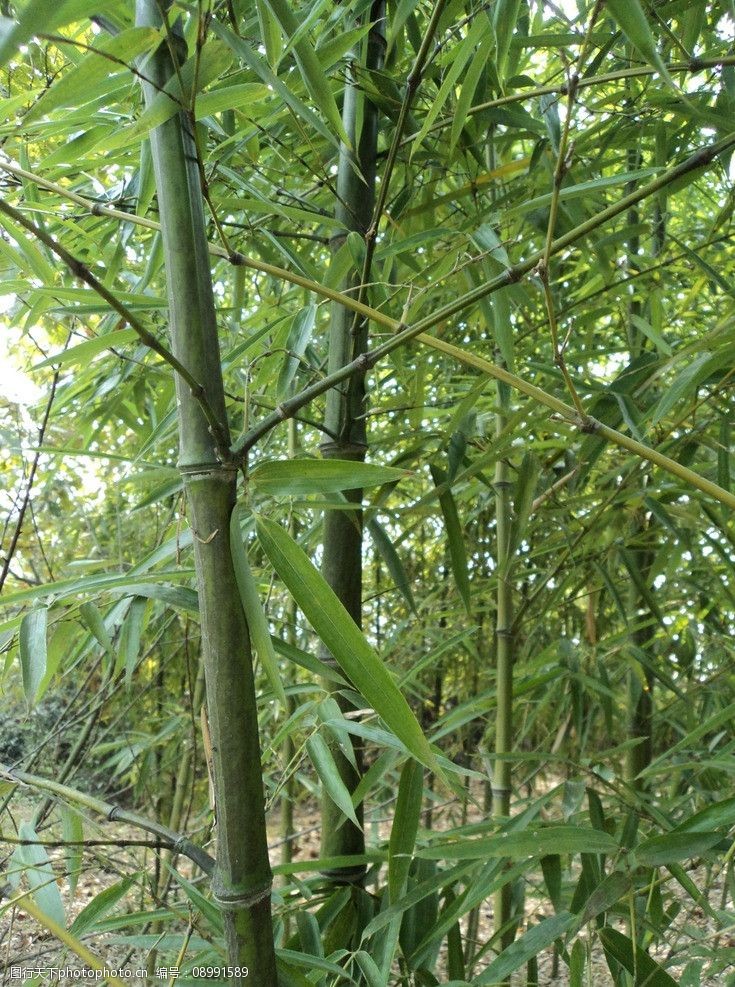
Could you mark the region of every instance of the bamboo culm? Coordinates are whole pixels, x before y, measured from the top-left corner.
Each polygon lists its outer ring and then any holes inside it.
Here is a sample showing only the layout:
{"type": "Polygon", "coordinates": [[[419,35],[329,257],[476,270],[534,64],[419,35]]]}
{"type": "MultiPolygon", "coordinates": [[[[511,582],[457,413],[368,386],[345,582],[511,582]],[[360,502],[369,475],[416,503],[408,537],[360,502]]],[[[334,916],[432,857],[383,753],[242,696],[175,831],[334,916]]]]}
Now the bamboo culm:
{"type": "MultiPolygon", "coordinates": [[[[237,470],[218,455],[218,442],[195,394],[179,374],[176,379],[180,446],[179,467],[183,478],[190,523],[193,530],[208,714],[212,746],[217,832],[216,865],[212,881],[213,895],[222,910],[229,966],[248,970],[262,987],[277,987],[270,901],[272,878],[268,857],[260,753],[251,646],[234,571],[229,539],[230,516],[235,505],[237,470]]],[[[172,352],[204,389],[206,403],[227,433],[225,402],[204,213],[192,118],[181,112],[151,132],[150,139],[164,249],[172,352]]],[[[148,105],[176,73],[172,54],[186,47],[175,26],[166,30],[175,34],[145,61],[144,99],[148,105]]],[[[136,0],[136,24],[160,27],[164,6],[155,0],[136,0]]],[[[245,983],[248,972],[230,977],[233,986],[245,983]]]]}
{"type": "MultiPolygon", "coordinates": [[[[378,108],[363,96],[353,67],[345,87],[342,117],[344,128],[352,146],[341,145],[338,168],[336,217],[347,230],[367,238],[374,207],[378,122],[378,108]]],[[[351,511],[326,511],[324,516],[322,573],[356,624],[360,627],[362,616],[362,512],[358,509],[351,511]]],[[[321,446],[322,457],[363,461],[367,450],[367,436],[365,424],[365,372],[351,375],[327,393],[324,421],[325,431],[336,438],[321,446]]],[[[330,309],[329,372],[333,373],[350,364],[367,350],[367,320],[334,301],[330,309]]],[[[362,827],[362,803],[356,808],[357,826],[347,818],[326,793],[322,800],[322,855],[328,858],[363,854],[365,845],[362,827]]],[[[383,35],[384,0],[376,0],[370,12],[371,28],[368,35],[365,61],[367,69],[379,69],[382,64],[385,42],[383,35]]],[[[354,791],[360,779],[362,767],[362,747],[354,738],[355,766],[334,742],[329,746],[342,780],[349,791],[354,791]]],[[[365,868],[360,865],[329,872],[326,876],[336,883],[362,884],[365,868]]],[[[358,286],[359,279],[353,271],[339,288],[344,294],[358,286]]],[[[354,504],[362,503],[362,490],[352,490],[347,495],[354,504]]],[[[344,234],[333,241],[332,248],[335,253],[344,243],[344,234]]],[[[334,697],[345,712],[351,705],[338,694],[334,697]]],[[[327,664],[334,663],[333,657],[323,648],[321,658],[327,664]]]]}

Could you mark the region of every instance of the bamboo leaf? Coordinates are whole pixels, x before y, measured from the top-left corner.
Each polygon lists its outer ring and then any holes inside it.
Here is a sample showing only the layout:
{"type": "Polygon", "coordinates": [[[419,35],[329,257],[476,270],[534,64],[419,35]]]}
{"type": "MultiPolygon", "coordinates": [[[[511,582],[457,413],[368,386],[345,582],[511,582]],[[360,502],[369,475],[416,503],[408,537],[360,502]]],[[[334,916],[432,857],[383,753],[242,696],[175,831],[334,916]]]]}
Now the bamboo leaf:
{"type": "Polygon", "coordinates": [[[481,76],[488,63],[489,56],[495,42],[492,32],[488,32],[480,43],[464,78],[453,115],[450,136],[450,153],[454,150],[461,135],[481,76]]]}
{"type": "Polygon", "coordinates": [[[706,734],[718,729],[724,724],[729,722],[735,715],[735,702],[718,711],[687,734],[679,741],[657,758],[641,773],[639,777],[644,777],[664,761],[683,750],[690,749],[706,734]]]}
{"type": "Polygon", "coordinates": [[[62,838],[65,842],[64,853],[65,866],[70,895],[73,897],[77,886],[79,874],[81,869],[83,856],[83,846],[81,845],[84,835],[82,818],[76,810],[62,802],[59,807],[62,825],[62,838]]]}
{"type": "Polygon", "coordinates": [[[402,769],[398,792],[398,798],[389,841],[388,887],[391,905],[395,903],[404,895],[420,819],[423,791],[423,770],[421,764],[410,758],[402,769]]]}
{"type": "Polygon", "coordinates": [[[365,950],[360,950],[355,953],[355,958],[366,981],[367,987],[384,987],[385,983],[385,979],[374,960],[365,950]]]}
{"type": "Polygon", "coordinates": [[[663,835],[646,840],[637,845],[631,855],[636,862],[644,866],[654,867],[667,865],[681,860],[699,857],[722,840],[722,832],[680,832],[673,831],[663,835]]]}
{"type": "Polygon", "coordinates": [[[581,924],[586,924],[613,907],[623,896],[627,894],[632,884],[631,875],[616,871],[609,875],[594,889],[585,903],[581,919],[581,924]]]}
{"type": "Polygon", "coordinates": [[[523,539],[530,515],[537,483],[539,470],[538,461],[532,452],[527,452],[524,456],[518,471],[514,494],[514,514],[510,529],[509,546],[509,554],[513,555],[519,547],[523,539]]]}
{"type": "Polygon", "coordinates": [[[113,646],[111,637],[105,625],[104,619],[101,613],[95,604],[91,602],[86,602],[81,605],[79,611],[82,622],[101,646],[108,654],[112,653],[113,646]]]}
{"type": "Polygon", "coordinates": [[[132,81],[129,70],[125,68],[125,64],[131,64],[135,58],[153,49],[161,40],[161,32],[149,27],[134,27],[111,37],[102,36],[94,41],[95,50],[88,52],[80,62],[56,81],[29,110],[24,119],[26,124],[57,109],[81,105],[96,97],[98,86],[116,73],[125,73],[119,77],[124,82],[132,81]]]}
{"type": "Polygon", "coordinates": [[[482,40],[491,34],[490,23],[486,17],[481,16],[476,18],[467,34],[459,46],[454,49],[453,57],[437,94],[432,100],[421,129],[412,142],[411,157],[417,151],[445,104],[466,64],[475,52],[477,46],[482,40]]]}
{"type": "Polygon", "coordinates": [[[279,670],[277,657],[273,645],[266,617],[252,572],[242,538],[241,525],[241,508],[236,504],[230,519],[230,545],[236,579],[252,645],[261,661],[264,670],[275,695],[285,710],[287,701],[279,670]]]}
{"type": "MultiPolygon", "coordinates": [[[[346,144],[350,143],[344,129],[338,108],[320,61],[310,41],[306,39],[298,40],[293,45],[297,63],[308,92],[316,105],[335,131],[346,144]]],[[[281,26],[286,38],[296,35],[299,29],[299,22],[286,0],[264,0],[281,26]]]]}
{"type": "Polygon", "coordinates": [[[636,978],[634,987],[676,987],[676,981],[657,963],[643,950],[633,944],[629,938],[611,927],[607,926],[597,931],[606,952],[625,968],[630,974],[634,974],[636,978]]]}
{"type": "Polygon", "coordinates": [[[34,365],[32,369],[37,370],[50,366],[64,366],[70,364],[80,363],[86,365],[98,354],[114,347],[116,348],[138,339],[138,333],[132,329],[119,329],[112,333],[105,334],[89,340],[55,354],[34,365]]]}
{"type": "Polygon", "coordinates": [[[606,0],[606,7],[612,15],[632,45],[638,50],[642,57],[657,69],[662,76],[672,87],[677,89],[657,49],[655,40],[642,7],[640,0],[606,0]]]}
{"type": "Polygon", "coordinates": [[[385,562],[396,587],[400,592],[413,612],[417,613],[416,605],[412,590],[407,575],[397,551],[387,533],[377,520],[372,518],[366,523],[374,544],[385,562]]]}
{"type": "Polygon", "coordinates": [[[69,931],[76,936],[80,936],[96,928],[99,921],[108,915],[109,913],[135,883],[138,876],[137,874],[128,876],[106,888],[94,897],[77,916],[71,926],[69,931]]]}
{"type": "Polygon", "coordinates": [[[544,856],[554,853],[560,854],[597,853],[611,854],[619,851],[619,846],[613,837],[601,831],[569,826],[550,826],[531,831],[505,832],[495,837],[435,844],[417,851],[417,856],[427,859],[442,860],[481,859],[485,857],[499,857],[513,860],[533,856],[544,856]]]}
{"type": "Polygon", "coordinates": [[[517,969],[536,956],[578,923],[578,918],[566,910],[551,918],[544,920],[531,928],[501,953],[473,982],[478,986],[502,983],[517,969]]]}
{"type": "Polygon", "coordinates": [[[675,828],[674,832],[706,832],[728,830],[735,824],[735,798],[729,798],[706,807],[693,815],[675,828]]]}
{"type": "Polygon", "coordinates": [[[447,474],[437,466],[430,465],[432,478],[436,487],[445,489],[439,495],[439,501],[445,527],[452,570],[456,585],[467,613],[471,613],[470,581],[463,532],[454,498],[448,486],[447,474]]]}
{"type": "Polygon", "coordinates": [[[308,304],[294,317],[286,344],[287,354],[282,365],[276,388],[277,397],[280,401],[290,393],[291,386],[299,365],[299,360],[303,356],[312,334],[316,319],[317,307],[313,304],[308,304]]]}
{"type": "Polygon", "coordinates": [[[45,675],[47,663],[47,618],[48,612],[46,608],[33,609],[23,617],[20,627],[19,638],[19,652],[24,692],[28,705],[32,706],[36,698],[39,687],[45,675]]]}
{"type": "Polygon", "coordinates": [[[420,727],[393,678],[347,613],[342,604],[302,550],[282,527],[273,521],[258,515],[256,522],[258,537],[274,568],[336,661],[368,702],[415,758],[433,771],[440,773],[433,753],[420,727]]]}
{"type": "Polygon", "coordinates": [[[498,76],[503,81],[506,76],[506,65],[514,32],[516,27],[520,9],[520,0],[496,0],[493,10],[493,22],[496,38],[496,44],[495,65],[498,76]]]}
{"type": "Polygon", "coordinates": [[[261,463],[249,474],[249,481],[255,490],[263,494],[289,496],[320,493],[330,493],[346,490],[366,488],[400,480],[411,474],[404,470],[348,460],[326,459],[290,459],[261,463]]]}
{"type": "Polygon", "coordinates": [[[319,733],[314,733],[306,742],[307,751],[314,767],[321,781],[325,791],[345,816],[351,820],[356,827],[361,828],[352,803],[349,791],[342,780],[331,752],[325,740],[319,733]]]}
{"type": "Polygon", "coordinates": [[[230,46],[233,52],[275,92],[293,112],[335,147],[339,147],[339,141],[316,114],[300,99],[290,89],[270,68],[266,62],[243,40],[213,18],[212,23],[212,31],[230,46]]]}
{"type": "Polygon", "coordinates": [[[99,9],[99,3],[94,0],[62,0],[50,6],[47,0],[27,0],[19,12],[18,20],[14,21],[4,16],[0,18],[0,66],[4,65],[17,49],[37,33],[50,32],[72,21],[83,19],[99,9]]]}
{"type": "Polygon", "coordinates": [[[54,872],[45,849],[39,842],[39,838],[33,826],[28,822],[22,822],[19,828],[19,836],[30,843],[18,845],[17,851],[34,900],[39,909],[53,921],[65,927],[65,912],[54,872]]]}

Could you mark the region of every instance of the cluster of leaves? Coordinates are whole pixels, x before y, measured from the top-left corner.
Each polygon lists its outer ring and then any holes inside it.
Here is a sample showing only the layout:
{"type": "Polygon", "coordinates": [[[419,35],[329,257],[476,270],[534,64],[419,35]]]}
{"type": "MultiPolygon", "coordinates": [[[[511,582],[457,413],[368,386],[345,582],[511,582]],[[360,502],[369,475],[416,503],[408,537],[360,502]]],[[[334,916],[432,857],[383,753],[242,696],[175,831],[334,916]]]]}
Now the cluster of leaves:
{"type": "MultiPolygon", "coordinates": [[[[245,435],[280,404],[324,378],[330,299],[348,272],[363,273],[366,243],[334,218],[343,85],[348,66],[382,114],[379,181],[394,160],[369,280],[374,346],[394,327],[426,323],[427,334],[388,353],[372,371],[366,408],[371,460],[363,469],[320,460],[322,397],[299,409],[289,451],[285,428],[270,430],[251,451],[245,511],[233,514],[234,544],[248,546],[240,586],[257,653],[264,779],[269,808],[325,791],[352,820],[360,801],[378,818],[388,805],[392,828],[369,843],[365,890],[329,888],[319,873],[335,862],[283,858],[274,909],[283,983],[500,983],[549,949],[581,986],[600,950],[613,984],[657,984],[722,982],[733,952],[714,937],[732,925],[732,740],[733,531],[727,506],[681,479],[687,469],[729,494],[733,324],[731,146],[735,11],[727,0],[526,2],[388,3],[384,69],[367,71],[360,59],[373,8],[370,3],[174,2],[168,16],[182,18],[189,54],[174,82],[143,111],[140,90],[147,55],[166,40],[166,31],[135,26],[133,2],[27,2],[0,20],[2,197],[74,257],[163,344],[167,339],[163,255],[147,134],[178,111],[195,123],[230,423],[245,435]],[[365,489],[365,636],[343,619],[316,571],[322,510],[351,510],[343,491],[365,489]],[[491,822],[482,808],[497,708],[495,591],[507,576],[515,589],[513,818],[491,822]],[[668,471],[523,395],[497,397],[493,360],[555,400],[577,398],[592,418],[667,456],[668,471]],[[515,944],[478,933],[477,909],[508,882],[514,886],[515,944]],[[499,460],[509,465],[512,488],[511,571],[499,571],[493,472],[499,460]],[[653,694],[653,756],[635,779],[623,767],[643,741],[629,718],[642,693],[653,694]],[[365,743],[369,767],[356,793],[345,790],[325,737],[352,756],[353,742],[365,743]],[[675,167],[718,139],[726,143],[718,157],[667,181],[675,167]],[[323,684],[327,679],[369,713],[346,718],[323,684]],[[431,26],[434,32],[415,96],[407,81],[431,26]],[[336,671],[314,656],[318,637],[341,663],[336,671]],[[444,776],[430,788],[418,761],[444,776]],[[631,205],[601,221],[627,195],[631,205]]],[[[56,780],[83,788],[85,764],[99,765],[110,795],[204,841],[212,831],[199,712],[203,697],[192,552],[178,472],[174,375],[129,325],[34,233],[3,212],[0,259],[13,358],[46,393],[32,417],[8,401],[1,411],[7,473],[3,623],[4,689],[30,706],[67,689],[68,705],[50,732],[65,739],[56,780]]],[[[79,951],[82,935],[114,933],[120,946],[182,968],[222,964],[222,919],[192,874],[149,857],[99,896],[65,933],[65,946],[79,951]]],[[[35,894],[22,900],[53,931],[66,924],[48,856],[34,841],[49,810],[42,803],[14,834],[24,841],[7,866],[11,885],[24,873],[35,894]]],[[[33,772],[33,747],[4,743],[4,757],[33,772]]],[[[80,839],[92,823],[63,810],[64,838],[80,839]]],[[[65,858],[73,882],[85,858],[65,858]]],[[[9,837],[17,816],[0,817],[9,837]]]]}

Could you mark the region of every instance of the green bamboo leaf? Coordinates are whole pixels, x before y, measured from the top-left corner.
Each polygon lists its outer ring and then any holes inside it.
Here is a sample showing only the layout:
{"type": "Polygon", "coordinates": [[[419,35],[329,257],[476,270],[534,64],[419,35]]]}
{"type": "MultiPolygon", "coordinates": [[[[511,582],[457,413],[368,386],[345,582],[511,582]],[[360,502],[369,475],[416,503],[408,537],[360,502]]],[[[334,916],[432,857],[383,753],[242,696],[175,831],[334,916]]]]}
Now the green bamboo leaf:
{"type": "Polygon", "coordinates": [[[501,984],[517,969],[536,956],[578,923],[578,918],[566,910],[553,917],[545,920],[531,928],[501,953],[474,981],[477,986],[501,984]]]}
{"type": "Polygon", "coordinates": [[[631,974],[636,976],[634,987],[676,987],[677,983],[672,977],[643,950],[633,944],[629,938],[611,927],[607,926],[598,930],[599,937],[606,952],[626,969],[631,974]]]}
{"type": "Polygon", "coordinates": [[[632,877],[628,874],[616,871],[606,877],[592,892],[585,903],[584,909],[582,913],[581,924],[586,924],[602,913],[612,908],[623,896],[627,894],[632,884],[632,877]]]}
{"type": "Polygon", "coordinates": [[[657,49],[655,40],[641,4],[639,0],[606,0],[606,7],[633,46],[638,50],[642,57],[657,69],[662,76],[672,87],[676,88],[657,49]]]}
{"type": "Polygon", "coordinates": [[[273,16],[265,0],[255,0],[260,30],[260,37],[264,46],[268,63],[275,68],[282,54],[281,33],[277,21],[273,16]]]}
{"type": "Polygon", "coordinates": [[[103,616],[95,604],[91,602],[84,602],[79,609],[80,617],[84,625],[90,632],[101,646],[108,654],[112,653],[113,647],[112,640],[105,624],[103,616]]]}
{"type": "Polygon", "coordinates": [[[541,862],[542,871],[548,894],[556,912],[561,911],[561,893],[562,885],[561,858],[559,854],[555,853],[542,857],[541,862]]]}
{"type": "Polygon", "coordinates": [[[313,304],[307,304],[293,319],[286,343],[287,354],[282,365],[276,387],[277,400],[281,400],[289,394],[293,380],[298,368],[300,359],[303,355],[310,340],[316,320],[317,306],[313,304]]]}
{"type": "Polygon", "coordinates": [[[28,822],[22,822],[19,828],[19,838],[31,842],[17,847],[17,854],[21,862],[32,893],[33,899],[40,910],[59,925],[65,926],[65,911],[54,872],[44,847],[39,844],[39,838],[33,826],[28,822]]]}
{"type": "Polygon", "coordinates": [[[125,895],[136,882],[138,875],[134,874],[126,877],[106,888],[92,899],[77,916],[71,926],[69,931],[76,936],[80,936],[96,928],[99,921],[105,917],[125,895]]]}
{"type": "Polygon", "coordinates": [[[291,89],[273,72],[265,60],[260,57],[247,43],[213,18],[211,24],[213,32],[229,46],[236,56],[261,78],[263,82],[275,92],[293,112],[335,147],[339,148],[339,139],[326,127],[322,121],[305,103],[292,93],[291,89]]]}
{"type": "Polygon", "coordinates": [[[353,807],[349,791],[342,780],[331,752],[325,740],[319,733],[314,733],[306,742],[307,751],[314,767],[322,783],[324,790],[344,815],[352,821],[355,826],[361,828],[353,807]]]}
{"type": "Polygon", "coordinates": [[[102,335],[84,342],[53,355],[34,365],[32,369],[37,370],[50,366],[64,366],[70,364],[80,363],[86,366],[96,355],[113,347],[117,348],[138,339],[138,333],[132,329],[120,329],[113,332],[102,335]]]}
{"type": "Polygon", "coordinates": [[[121,628],[119,642],[118,658],[115,671],[117,674],[124,669],[126,690],[130,688],[134,671],[137,664],[142,636],[143,626],[147,605],[147,599],[143,597],[135,597],[131,602],[129,609],[121,628]]]}
{"type": "Polygon", "coordinates": [[[386,980],[374,960],[365,950],[360,950],[355,953],[355,958],[366,981],[367,987],[385,987],[386,980]]]}
{"type": "Polygon", "coordinates": [[[639,864],[650,867],[664,866],[682,860],[698,857],[721,841],[723,837],[721,832],[700,832],[674,831],[649,839],[638,844],[632,852],[631,857],[639,864]]]}
{"type": "Polygon", "coordinates": [[[514,494],[514,513],[510,528],[509,544],[509,554],[513,555],[519,547],[523,539],[530,515],[537,483],[539,471],[538,461],[532,452],[527,452],[524,456],[518,471],[514,494]]]}
{"type": "Polygon", "coordinates": [[[66,24],[76,20],[80,20],[99,10],[99,3],[94,0],[68,0],[49,5],[48,0],[27,0],[18,13],[17,22],[5,16],[0,18],[0,66],[4,65],[17,49],[28,41],[36,34],[42,32],[49,33],[66,24]]]}
{"type": "Polygon", "coordinates": [[[667,356],[672,356],[672,351],[671,346],[667,343],[663,336],[647,321],[635,313],[630,313],[630,319],[634,324],[647,338],[651,340],[659,351],[667,356]]]}
{"type": "Polygon", "coordinates": [[[415,717],[393,678],[347,613],[342,604],[302,550],[279,524],[258,515],[256,522],[258,537],[274,568],[322,640],[344,672],[397,737],[416,758],[431,770],[441,774],[432,751],[415,717]]]}
{"type": "Polygon", "coordinates": [[[396,903],[404,895],[419,825],[423,792],[423,770],[421,764],[410,758],[404,765],[399,782],[398,797],[389,840],[389,855],[388,876],[389,898],[391,904],[396,903]]]}
{"type": "Polygon", "coordinates": [[[554,853],[562,854],[597,853],[611,854],[620,850],[617,841],[606,833],[596,830],[570,826],[549,826],[530,831],[508,832],[492,837],[433,844],[416,852],[418,856],[425,859],[442,860],[481,859],[487,857],[498,857],[511,859],[520,859],[532,856],[544,856],[554,853]]]}
{"type": "Polygon", "coordinates": [[[584,987],[583,980],[586,958],[586,948],[581,939],[577,938],[573,944],[570,957],[569,987],[584,987]]]}
{"type": "Polygon", "coordinates": [[[45,675],[47,663],[47,620],[48,612],[46,608],[33,609],[23,617],[20,627],[19,638],[19,656],[20,660],[24,693],[29,706],[33,705],[40,685],[45,675]]]}
{"type": "Polygon", "coordinates": [[[453,152],[462,133],[480,78],[488,63],[489,57],[495,42],[492,32],[488,32],[482,40],[476,52],[464,78],[453,115],[450,136],[450,153],[453,152]]]}
{"type": "Polygon", "coordinates": [[[367,523],[367,527],[370,533],[373,542],[387,566],[395,585],[406,601],[413,613],[417,613],[415,601],[408,577],[395,547],[382,525],[372,517],[367,523]]]}
{"type": "MultiPolygon", "coordinates": [[[[3,215],[2,220],[2,225],[15,242],[20,253],[27,262],[27,269],[41,281],[45,284],[53,284],[55,278],[54,269],[32,238],[27,235],[22,228],[3,215]]],[[[17,265],[20,259],[16,256],[14,260],[17,265]]]]}
{"type": "Polygon", "coordinates": [[[59,806],[62,826],[62,838],[65,843],[64,852],[65,868],[70,895],[73,897],[77,886],[79,874],[82,866],[83,852],[82,842],[84,837],[82,816],[75,809],[61,802],[59,806]]]}
{"type": "Polygon", "coordinates": [[[158,92],[138,118],[131,126],[121,128],[119,135],[111,135],[108,130],[104,139],[105,150],[109,151],[127,146],[162,124],[190,105],[192,94],[191,90],[195,83],[199,92],[224,74],[232,62],[232,55],[228,46],[219,42],[210,42],[203,47],[200,57],[193,55],[185,61],[177,73],[173,75],[162,91],[158,92]]]}
{"type": "Polygon", "coordinates": [[[438,92],[432,100],[421,129],[412,142],[411,158],[420,146],[445,104],[466,64],[475,52],[478,45],[492,33],[489,20],[485,17],[479,16],[474,21],[466,36],[459,45],[453,49],[452,59],[438,92]]]}
{"type": "MultiPolygon", "coordinates": [[[[345,132],[336,102],[318,56],[307,37],[296,41],[293,47],[299,69],[307,89],[314,103],[344,142],[349,145],[349,140],[345,132]]],[[[264,0],[279,23],[286,39],[296,35],[299,29],[299,22],[286,0],[264,0]]]]}
{"type": "Polygon", "coordinates": [[[653,410],[651,417],[651,422],[654,426],[685,397],[689,395],[715,370],[724,365],[724,354],[713,354],[708,351],[700,354],[678,374],[669,387],[667,387],[663,395],[653,410]]]}
{"type": "Polygon", "coordinates": [[[28,123],[61,108],[81,105],[98,96],[98,86],[119,74],[120,82],[131,83],[130,70],[124,66],[132,63],[136,57],[150,51],[160,43],[162,33],[151,27],[133,27],[111,37],[99,36],[94,43],[95,51],[89,51],[79,63],[56,79],[24,116],[24,122],[28,123]]]}
{"type": "Polygon", "coordinates": [[[448,486],[447,475],[443,470],[431,464],[430,469],[433,481],[436,487],[445,489],[439,495],[439,501],[444,521],[452,570],[456,585],[468,615],[471,611],[471,591],[463,532],[454,498],[448,486]]]}
{"type": "Polygon", "coordinates": [[[230,518],[230,545],[236,579],[252,645],[261,661],[264,670],[275,695],[285,710],[287,701],[279,670],[277,657],[273,645],[266,617],[252,572],[242,538],[241,525],[241,507],[236,505],[230,518]]]}
{"type": "Polygon", "coordinates": [[[503,81],[506,76],[506,65],[512,40],[520,10],[520,0],[496,0],[493,10],[493,22],[496,38],[496,46],[495,65],[498,77],[503,81]]]}
{"type": "Polygon", "coordinates": [[[735,798],[729,798],[709,806],[693,815],[675,828],[674,832],[709,832],[717,830],[729,830],[735,823],[735,798]]]}
{"type": "Polygon", "coordinates": [[[347,460],[325,459],[293,459],[272,461],[259,464],[249,475],[249,482],[257,492],[272,495],[293,496],[316,493],[330,493],[346,490],[367,488],[401,480],[410,474],[406,470],[347,460]]]}
{"type": "Polygon", "coordinates": [[[199,95],[196,104],[197,118],[202,119],[208,116],[244,106],[248,107],[250,118],[256,118],[258,104],[263,104],[270,93],[266,86],[256,83],[248,83],[239,85],[223,86],[199,95]]]}
{"type": "Polygon", "coordinates": [[[735,715],[735,702],[714,714],[698,726],[656,759],[638,777],[643,777],[652,771],[664,761],[683,750],[690,749],[703,737],[707,734],[718,729],[724,724],[729,723],[735,715]]]}
{"type": "MultiPolygon", "coordinates": [[[[297,911],[297,924],[302,951],[317,956],[324,957],[324,950],[322,942],[321,933],[317,919],[313,914],[304,910],[297,911]]],[[[323,980],[319,982],[323,985],[323,980]]]]}

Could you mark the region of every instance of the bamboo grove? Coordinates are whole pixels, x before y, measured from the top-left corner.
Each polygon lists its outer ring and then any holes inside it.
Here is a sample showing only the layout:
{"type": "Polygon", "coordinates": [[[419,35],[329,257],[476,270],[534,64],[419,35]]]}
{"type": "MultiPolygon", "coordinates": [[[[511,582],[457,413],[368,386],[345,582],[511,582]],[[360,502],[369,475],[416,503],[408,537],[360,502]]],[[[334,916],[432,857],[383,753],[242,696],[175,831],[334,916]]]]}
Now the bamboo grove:
{"type": "Polygon", "coordinates": [[[730,984],[735,966],[732,768],[734,505],[730,460],[734,310],[735,7],[731,0],[345,0],[108,0],[27,0],[0,4],[0,260],[6,391],[0,402],[2,450],[0,801],[3,954],[11,971],[51,941],[53,965],[83,967],[114,983],[202,982],[291,987],[565,984],[625,987],[730,984]],[[88,905],[79,904],[92,875],[102,874],[88,905]]]}

